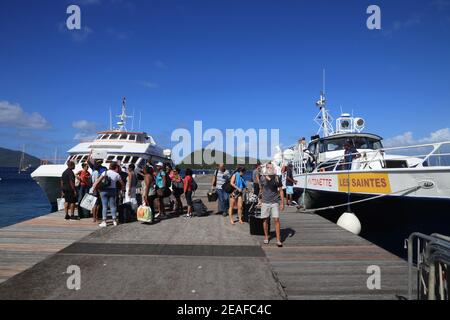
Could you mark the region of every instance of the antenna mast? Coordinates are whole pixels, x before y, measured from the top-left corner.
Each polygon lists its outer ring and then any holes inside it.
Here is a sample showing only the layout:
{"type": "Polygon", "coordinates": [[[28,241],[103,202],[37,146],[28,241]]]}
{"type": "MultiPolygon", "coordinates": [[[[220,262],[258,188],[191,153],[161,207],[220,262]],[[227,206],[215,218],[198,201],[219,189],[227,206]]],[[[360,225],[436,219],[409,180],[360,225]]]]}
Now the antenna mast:
{"type": "Polygon", "coordinates": [[[110,107],[109,109],[109,119],[110,117],[109,121],[110,119],[110,124],[109,129],[112,130],[112,112],[110,107]]]}
{"type": "Polygon", "coordinates": [[[139,119],[139,129],[138,129],[140,132],[141,128],[141,119],[142,113],[140,110],[139,119]]]}
{"type": "Polygon", "coordinates": [[[126,119],[128,118],[132,118],[131,116],[127,116],[126,113],[126,98],[124,97],[122,101],[122,112],[121,114],[117,116],[120,120],[117,123],[118,127],[118,131],[127,131],[126,126],[126,119]]]}
{"type": "Polygon", "coordinates": [[[325,69],[323,69],[323,88],[319,99],[316,103],[316,105],[320,110],[314,120],[320,127],[318,131],[318,135],[322,130],[323,132],[323,136],[326,137],[330,135],[334,134],[334,131],[332,123],[334,119],[333,119],[326,108],[325,87],[325,69]]]}

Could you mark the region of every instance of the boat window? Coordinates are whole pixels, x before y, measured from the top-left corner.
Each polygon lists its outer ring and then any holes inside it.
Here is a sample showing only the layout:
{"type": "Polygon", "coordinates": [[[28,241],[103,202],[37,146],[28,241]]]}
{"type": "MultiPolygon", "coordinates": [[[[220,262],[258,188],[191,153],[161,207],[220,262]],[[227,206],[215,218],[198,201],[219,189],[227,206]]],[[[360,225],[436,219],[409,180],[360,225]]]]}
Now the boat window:
{"type": "Polygon", "coordinates": [[[372,138],[363,137],[359,137],[353,139],[355,146],[358,149],[374,149],[374,150],[383,148],[382,147],[382,145],[380,141],[372,138]]]}
{"type": "Polygon", "coordinates": [[[103,135],[98,135],[97,137],[97,141],[98,140],[102,139],[103,135]]]}
{"type": "Polygon", "coordinates": [[[83,155],[78,155],[76,159],[77,161],[81,160],[82,156],[83,155]]]}
{"type": "MultiPolygon", "coordinates": [[[[374,150],[383,148],[380,141],[376,139],[365,137],[354,137],[350,139],[352,142],[356,149],[369,149],[374,150]]],[[[341,139],[324,140],[320,146],[320,152],[326,152],[343,150],[345,142],[350,138],[339,138],[341,139]]]]}
{"type": "Polygon", "coordinates": [[[113,161],[115,157],[114,155],[111,155],[107,157],[106,163],[110,163],[113,162],[113,161]]]}
{"type": "Polygon", "coordinates": [[[342,150],[342,145],[338,143],[335,143],[331,142],[326,144],[327,148],[327,151],[333,151],[342,150]]]}
{"type": "Polygon", "coordinates": [[[120,136],[120,140],[126,140],[128,136],[127,134],[123,134],[120,136]]]}
{"type": "Polygon", "coordinates": [[[124,157],[125,156],[117,156],[117,161],[121,161],[122,163],[122,161],[124,157]]]}
{"type": "Polygon", "coordinates": [[[123,161],[123,163],[128,163],[130,160],[130,156],[126,156],[123,161]]]}
{"type": "Polygon", "coordinates": [[[373,143],[372,149],[376,150],[384,148],[383,147],[381,141],[377,140],[374,140],[373,143]]]}
{"type": "Polygon", "coordinates": [[[112,140],[117,140],[119,138],[119,134],[112,134],[109,139],[112,140]]]}
{"type": "Polygon", "coordinates": [[[135,141],[136,139],[136,135],[130,135],[128,139],[131,141],[135,141]]]}
{"type": "Polygon", "coordinates": [[[363,137],[358,137],[353,139],[352,138],[355,147],[358,149],[371,149],[371,146],[374,144],[369,142],[367,138],[363,137]]]}
{"type": "Polygon", "coordinates": [[[85,155],[82,159],[83,162],[87,161],[88,157],[88,155],[85,155]]]}
{"type": "Polygon", "coordinates": [[[134,156],[133,156],[131,160],[131,163],[135,164],[139,158],[140,157],[134,156]]]}
{"type": "Polygon", "coordinates": [[[324,140],[321,145],[320,152],[336,151],[343,150],[343,146],[346,140],[346,138],[340,138],[342,139],[324,140]]]}
{"type": "Polygon", "coordinates": [[[105,135],[100,139],[105,140],[109,138],[109,135],[105,134],[107,135],[105,135]]]}

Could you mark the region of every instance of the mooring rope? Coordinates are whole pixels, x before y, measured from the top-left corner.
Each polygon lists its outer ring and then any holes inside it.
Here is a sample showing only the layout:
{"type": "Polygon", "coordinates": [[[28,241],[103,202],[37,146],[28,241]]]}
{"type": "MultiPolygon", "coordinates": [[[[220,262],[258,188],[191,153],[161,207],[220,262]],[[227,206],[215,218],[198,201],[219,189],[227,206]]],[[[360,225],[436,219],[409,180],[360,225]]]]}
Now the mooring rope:
{"type": "Polygon", "coordinates": [[[352,202],[335,205],[324,207],[313,209],[302,209],[304,210],[299,209],[298,211],[302,213],[313,213],[318,211],[333,210],[340,207],[356,204],[378,199],[381,198],[391,195],[399,193],[407,192],[416,191],[422,188],[421,186],[416,186],[386,194],[383,194],[375,196],[365,199],[353,201],[352,202]]]}

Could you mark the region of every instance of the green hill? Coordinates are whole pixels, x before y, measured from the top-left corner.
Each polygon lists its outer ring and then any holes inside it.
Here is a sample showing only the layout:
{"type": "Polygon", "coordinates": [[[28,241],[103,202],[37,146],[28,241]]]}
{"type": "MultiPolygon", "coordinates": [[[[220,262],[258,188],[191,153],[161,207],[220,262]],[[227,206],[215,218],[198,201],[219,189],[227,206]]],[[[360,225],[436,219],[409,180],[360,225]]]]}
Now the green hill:
{"type": "Polygon", "coordinates": [[[254,169],[257,160],[253,158],[247,157],[234,157],[221,151],[211,150],[211,156],[215,159],[217,159],[217,163],[211,164],[206,164],[203,158],[203,152],[206,150],[204,149],[193,152],[182,161],[178,166],[182,169],[188,168],[195,169],[216,169],[218,164],[222,163],[226,163],[226,167],[229,169],[234,169],[238,166],[242,166],[248,169],[254,169]],[[199,156],[202,160],[201,164],[193,164],[195,156],[199,156]]]}
{"type": "MultiPolygon", "coordinates": [[[[0,167],[19,167],[19,164],[22,152],[20,151],[16,151],[3,148],[0,148],[0,167]]],[[[25,153],[24,158],[24,165],[26,166],[30,165],[33,167],[37,167],[41,164],[41,160],[38,158],[25,153]]]]}

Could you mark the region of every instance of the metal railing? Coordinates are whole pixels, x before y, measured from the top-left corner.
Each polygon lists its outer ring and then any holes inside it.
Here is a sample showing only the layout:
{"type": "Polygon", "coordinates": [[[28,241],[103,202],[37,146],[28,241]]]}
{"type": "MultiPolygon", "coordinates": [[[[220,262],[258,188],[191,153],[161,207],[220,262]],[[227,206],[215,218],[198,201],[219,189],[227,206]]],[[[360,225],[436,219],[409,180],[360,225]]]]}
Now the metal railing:
{"type": "Polygon", "coordinates": [[[313,171],[309,165],[307,159],[304,155],[309,153],[296,151],[292,162],[297,174],[314,171],[316,172],[335,171],[339,171],[346,170],[347,165],[357,165],[357,169],[352,168],[349,170],[372,170],[370,164],[376,163],[380,165],[380,168],[386,168],[387,161],[406,161],[407,168],[416,167],[420,165],[428,167],[437,166],[450,166],[450,142],[443,142],[439,143],[425,144],[420,145],[379,149],[371,151],[365,150],[360,152],[352,153],[345,155],[341,155],[328,159],[321,163],[315,165],[313,171]],[[355,156],[360,155],[360,158],[345,162],[345,156],[355,156]],[[389,155],[390,152],[399,152],[405,150],[406,155],[389,155]],[[444,147],[448,147],[449,152],[437,152],[444,147]],[[423,153],[423,148],[433,148],[430,152],[423,153]],[[421,153],[413,154],[411,151],[418,148],[421,153]],[[413,161],[413,164],[409,164],[408,160],[413,161]]]}
{"type": "Polygon", "coordinates": [[[416,299],[439,300],[449,300],[449,278],[448,269],[450,265],[450,237],[439,234],[426,235],[417,232],[410,235],[406,243],[408,251],[408,299],[413,300],[413,282],[414,273],[413,268],[416,267],[417,271],[417,294],[416,299]],[[414,258],[414,247],[416,250],[416,255],[414,258]],[[416,244],[416,249],[413,245],[416,244]]]}

